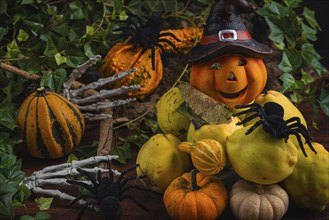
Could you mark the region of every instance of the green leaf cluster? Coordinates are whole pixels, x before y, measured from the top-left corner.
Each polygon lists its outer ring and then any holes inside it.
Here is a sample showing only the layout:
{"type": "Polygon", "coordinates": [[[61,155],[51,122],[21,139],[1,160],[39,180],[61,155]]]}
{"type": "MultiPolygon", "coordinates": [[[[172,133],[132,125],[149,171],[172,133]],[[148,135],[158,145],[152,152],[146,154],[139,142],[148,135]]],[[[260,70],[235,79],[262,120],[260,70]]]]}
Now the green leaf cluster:
{"type": "Polygon", "coordinates": [[[15,121],[17,109],[13,101],[21,92],[23,88],[21,83],[11,79],[12,76],[8,75],[0,75],[0,140],[0,210],[0,217],[13,218],[14,216],[14,208],[23,204],[30,195],[30,191],[24,186],[20,184],[25,176],[24,172],[21,171],[21,160],[17,159],[15,152],[16,145],[21,142],[17,135],[16,128],[17,127],[15,121]]]}
{"type": "Polygon", "coordinates": [[[325,87],[315,85],[318,78],[323,78],[326,70],[325,69],[320,62],[322,58],[315,49],[313,44],[317,39],[317,32],[322,30],[321,29],[315,17],[315,12],[306,7],[302,8],[302,13],[298,14],[297,13],[303,0],[283,0],[273,1],[266,1],[262,8],[257,11],[258,14],[265,18],[270,30],[270,33],[268,37],[282,53],[282,57],[278,67],[282,72],[280,79],[282,82],[281,92],[290,94],[290,97],[294,103],[301,103],[306,97],[315,108],[319,101],[320,105],[326,114],[329,115],[327,103],[320,100],[316,96],[319,92],[316,90],[320,89],[322,94],[328,92],[325,87]]]}

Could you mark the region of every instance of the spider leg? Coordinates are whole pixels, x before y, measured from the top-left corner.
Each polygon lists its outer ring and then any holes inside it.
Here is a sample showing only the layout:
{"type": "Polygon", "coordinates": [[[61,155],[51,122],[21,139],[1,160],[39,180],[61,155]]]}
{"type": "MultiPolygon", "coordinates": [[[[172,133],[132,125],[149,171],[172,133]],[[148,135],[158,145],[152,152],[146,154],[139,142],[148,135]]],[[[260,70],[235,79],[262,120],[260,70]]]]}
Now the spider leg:
{"type": "Polygon", "coordinates": [[[155,46],[159,47],[160,48],[162,53],[161,54],[161,59],[164,67],[167,67],[169,63],[169,60],[164,48],[161,44],[156,43],[155,46]]]}
{"type": "Polygon", "coordinates": [[[152,54],[151,52],[152,65],[152,69],[155,70],[155,47],[153,46],[152,45],[151,50],[152,54]]]}
{"type": "Polygon", "coordinates": [[[87,203],[83,205],[82,208],[79,213],[77,218],[76,219],[76,220],[80,220],[87,207],[91,204],[87,203]]]}
{"type": "Polygon", "coordinates": [[[139,201],[135,198],[129,195],[124,195],[120,197],[120,201],[124,199],[130,199],[137,205],[141,208],[146,211],[149,211],[148,208],[147,208],[139,201]]]}
{"type": "Polygon", "coordinates": [[[303,153],[306,158],[307,156],[306,152],[305,150],[300,136],[298,132],[294,130],[292,130],[288,133],[295,135],[299,144],[299,146],[303,153]]]}
{"type": "Polygon", "coordinates": [[[157,41],[160,42],[164,42],[168,44],[178,53],[180,53],[176,46],[169,40],[167,39],[161,39],[161,38],[157,41]]]}
{"type": "Polygon", "coordinates": [[[163,36],[169,36],[176,40],[176,41],[181,42],[181,40],[176,37],[173,33],[169,32],[164,32],[160,34],[159,33],[159,38],[161,38],[163,36]]]}
{"type": "Polygon", "coordinates": [[[121,182],[126,174],[134,170],[138,167],[139,167],[139,164],[136,164],[132,166],[121,172],[120,176],[118,178],[117,182],[120,183],[121,183],[121,182]]]}
{"type": "Polygon", "coordinates": [[[83,182],[78,181],[76,180],[72,180],[68,179],[67,182],[68,183],[73,185],[77,185],[82,187],[93,193],[95,192],[95,189],[91,186],[83,182]]]}
{"type": "MultiPolygon", "coordinates": [[[[299,123],[294,123],[286,126],[291,129],[296,128],[298,128],[300,132],[306,140],[312,140],[312,138],[309,134],[306,127],[302,124],[298,122],[300,122],[300,120],[297,116],[296,118],[298,119],[297,122],[299,123]]],[[[290,120],[289,118],[286,122],[290,120]]]]}
{"type": "MultiPolygon", "coordinates": [[[[250,109],[248,105],[247,107],[242,107],[237,109],[247,108],[248,108],[248,109],[238,112],[237,112],[231,115],[234,116],[238,116],[249,113],[250,112],[259,112],[259,108],[257,107],[250,107],[250,109]]],[[[239,107],[242,105],[238,106],[239,107]]],[[[235,108],[237,107],[236,105],[235,108]]]]}
{"type": "MultiPolygon", "coordinates": [[[[95,196],[94,196],[90,194],[83,194],[77,197],[73,200],[67,205],[68,208],[72,206],[78,201],[82,199],[89,198],[95,199],[95,196]]],[[[90,205],[90,203],[86,202],[87,205],[90,205]]]]}
{"type": "Polygon", "coordinates": [[[299,125],[301,121],[299,117],[292,117],[286,120],[286,122],[287,124],[293,122],[299,123],[299,125]]]}
{"type": "Polygon", "coordinates": [[[148,177],[145,175],[143,176],[132,176],[124,178],[120,185],[120,188],[123,188],[127,182],[131,180],[135,180],[144,178],[148,177]]]}
{"type": "Polygon", "coordinates": [[[252,132],[259,126],[264,123],[262,118],[261,120],[257,121],[254,125],[249,128],[245,134],[246,135],[250,134],[252,132]]]}
{"type": "Polygon", "coordinates": [[[242,125],[248,122],[257,117],[261,117],[260,113],[256,113],[252,115],[246,118],[245,118],[237,123],[235,124],[238,125],[242,125]]]}
{"type": "MultiPolygon", "coordinates": [[[[302,135],[305,139],[305,141],[308,145],[311,150],[316,154],[317,154],[317,153],[313,146],[311,142],[311,136],[310,138],[309,134],[306,129],[305,126],[304,127],[301,123],[300,126],[301,124],[303,129],[300,129],[302,128],[298,126],[297,128],[293,129],[293,131],[295,131],[298,135],[299,137],[299,133],[302,134],[302,135]],[[306,130],[303,130],[304,129],[306,130]]],[[[303,148],[304,145],[299,143],[303,148]]]]}
{"type": "Polygon", "coordinates": [[[146,192],[150,192],[158,194],[162,194],[157,192],[156,192],[150,189],[145,188],[137,185],[129,184],[131,185],[128,185],[121,190],[121,194],[122,194],[127,191],[127,190],[132,188],[140,190],[146,192]]]}
{"type": "Polygon", "coordinates": [[[79,167],[78,166],[77,170],[79,173],[85,176],[91,181],[95,188],[97,186],[97,182],[95,176],[94,176],[90,173],[86,171],[79,167]]]}

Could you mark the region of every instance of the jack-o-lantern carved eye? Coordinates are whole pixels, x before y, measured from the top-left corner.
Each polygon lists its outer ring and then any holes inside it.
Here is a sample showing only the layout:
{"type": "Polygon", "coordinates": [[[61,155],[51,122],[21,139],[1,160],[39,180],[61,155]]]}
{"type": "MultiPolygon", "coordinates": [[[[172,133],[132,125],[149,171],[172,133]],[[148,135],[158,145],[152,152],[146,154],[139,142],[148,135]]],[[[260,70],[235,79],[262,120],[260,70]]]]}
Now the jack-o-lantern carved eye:
{"type": "Polygon", "coordinates": [[[247,65],[247,60],[243,58],[240,58],[240,59],[238,63],[239,66],[243,66],[247,65]]]}
{"type": "Polygon", "coordinates": [[[215,70],[219,70],[221,68],[221,64],[217,62],[213,63],[210,67],[210,69],[215,70]]]}

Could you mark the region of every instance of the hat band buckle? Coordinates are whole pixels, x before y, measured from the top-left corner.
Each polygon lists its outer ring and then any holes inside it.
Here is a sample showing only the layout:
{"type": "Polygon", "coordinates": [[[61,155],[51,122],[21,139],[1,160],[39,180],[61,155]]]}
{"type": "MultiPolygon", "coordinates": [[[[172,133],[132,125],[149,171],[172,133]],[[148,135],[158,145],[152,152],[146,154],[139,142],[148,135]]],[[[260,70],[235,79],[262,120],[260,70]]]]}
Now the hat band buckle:
{"type": "Polygon", "coordinates": [[[218,32],[219,41],[222,42],[234,41],[237,40],[238,36],[237,38],[237,32],[235,30],[229,29],[224,29],[226,30],[222,30],[218,32]]]}

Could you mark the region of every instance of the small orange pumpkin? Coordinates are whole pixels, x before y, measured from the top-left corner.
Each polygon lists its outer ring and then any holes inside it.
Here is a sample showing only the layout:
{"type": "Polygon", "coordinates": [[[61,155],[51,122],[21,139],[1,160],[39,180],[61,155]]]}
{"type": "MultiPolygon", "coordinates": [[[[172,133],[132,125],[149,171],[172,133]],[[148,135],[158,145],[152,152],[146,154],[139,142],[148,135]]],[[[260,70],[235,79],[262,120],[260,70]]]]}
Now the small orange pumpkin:
{"type": "Polygon", "coordinates": [[[230,108],[232,108],[236,105],[249,103],[253,101],[257,95],[261,93],[265,86],[267,79],[267,73],[265,65],[262,59],[258,58],[249,58],[238,55],[226,55],[210,61],[212,62],[193,65],[190,74],[190,84],[201,91],[218,101],[225,104],[230,108]]]}
{"type": "Polygon", "coordinates": [[[164,194],[163,201],[164,199],[164,204],[169,215],[175,219],[185,220],[215,219],[222,214],[227,205],[228,199],[227,191],[219,178],[215,176],[206,176],[198,172],[194,169],[191,173],[185,173],[181,176],[176,178],[172,182],[167,188],[164,194]]]}

